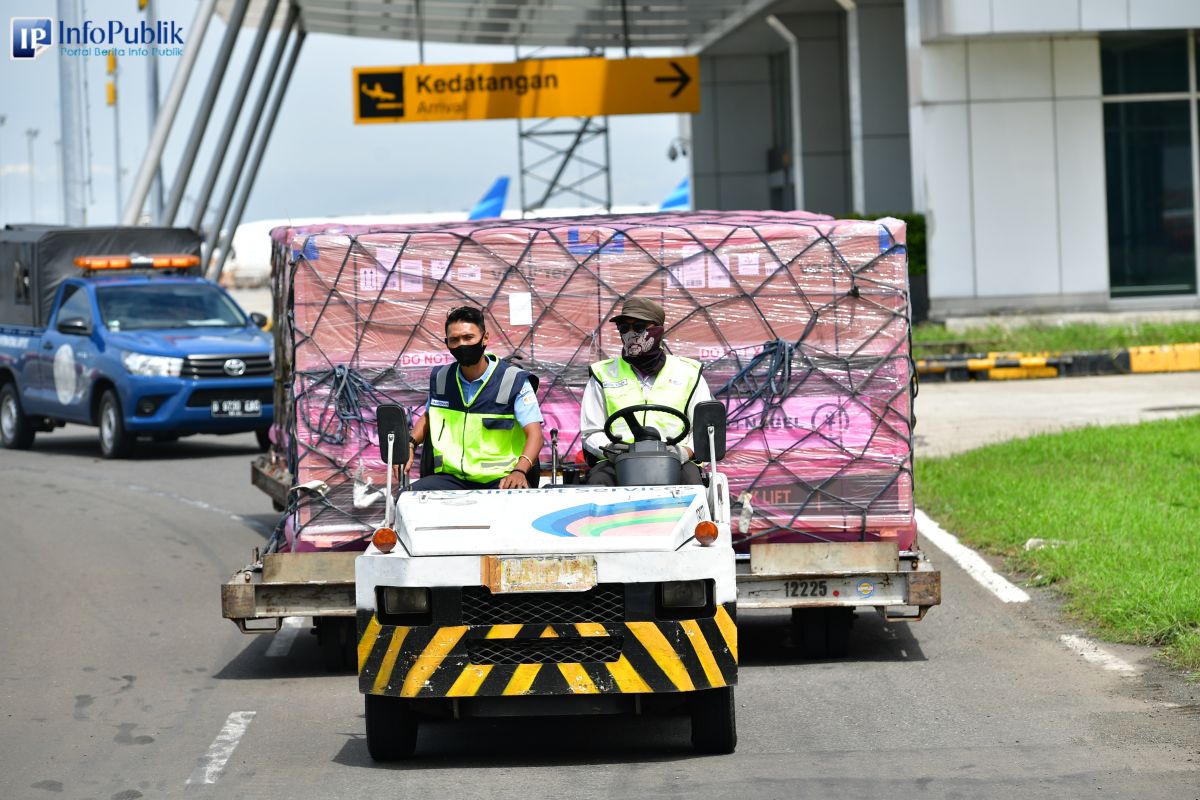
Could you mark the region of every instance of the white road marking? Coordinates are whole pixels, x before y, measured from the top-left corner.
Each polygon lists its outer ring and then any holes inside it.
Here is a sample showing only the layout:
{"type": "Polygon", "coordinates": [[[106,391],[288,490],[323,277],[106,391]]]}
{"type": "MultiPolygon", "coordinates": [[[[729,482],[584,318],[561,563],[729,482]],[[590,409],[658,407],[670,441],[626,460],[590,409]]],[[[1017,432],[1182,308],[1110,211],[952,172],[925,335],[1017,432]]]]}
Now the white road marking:
{"type": "Polygon", "coordinates": [[[185,784],[213,784],[221,777],[225,766],[241,739],[250,723],[256,715],[256,711],[238,711],[230,714],[221,730],[205,755],[199,761],[185,784]]]}
{"type": "Polygon", "coordinates": [[[265,655],[271,657],[282,657],[287,656],[295,640],[305,621],[305,617],[288,617],[283,620],[280,630],[274,634],[265,655]]]}
{"type": "Polygon", "coordinates": [[[183,496],[176,493],[134,484],[127,484],[126,487],[131,490],[182,503],[200,509],[223,515],[246,526],[265,534],[274,533],[271,527],[258,521],[200,500],[183,496]]]}
{"type": "Polygon", "coordinates": [[[1088,662],[1102,667],[1107,670],[1127,676],[1137,675],[1140,671],[1134,666],[1101,648],[1098,643],[1090,639],[1070,634],[1059,636],[1060,641],[1069,649],[1082,657],[1088,662]]]}
{"type": "Polygon", "coordinates": [[[994,571],[990,565],[975,551],[961,543],[958,538],[943,529],[918,508],[915,513],[919,534],[940,549],[953,560],[978,582],[1005,603],[1029,602],[1030,597],[1025,591],[1016,586],[994,571]]]}

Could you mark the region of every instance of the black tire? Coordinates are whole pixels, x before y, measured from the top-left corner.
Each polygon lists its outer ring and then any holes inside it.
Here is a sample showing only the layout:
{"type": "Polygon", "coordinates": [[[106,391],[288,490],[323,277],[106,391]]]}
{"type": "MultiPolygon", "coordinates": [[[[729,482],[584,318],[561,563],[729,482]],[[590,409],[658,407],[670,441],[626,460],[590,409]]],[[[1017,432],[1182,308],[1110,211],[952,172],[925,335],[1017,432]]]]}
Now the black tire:
{"type": "Polygon", "coordinates": [[[322,662],[325,669],[331,672],[341,672],[356,667],[357,648],[355,638],[355,623],[353,619],[337,617],[319,617],[314,620],[322,662]]]}
{"type": "Polygon", "coordinates": [[[35,437],[35,429],[32,421],[22,410],[16,383],[9,382],[0,387],[0,439],[6,449],[26,450],[31,448],[35,437]]]}
{"type": "Polygon", "coordinates": [[[733,686],[694,692],[689,698],[691,722],[691,739],[693,747],[697,752],[705,754],[730,754],[735,751],[737,743],[735,702],[733,686]]]}
{"type": "Polygon", "coordinates": [[[854,619],[854,608],[802,608],[792,610],[792,621],[795,637],[805,658],[816,659],[842,658],[847,655],[850,633],[854,619]]]}
{"type": "Polygon", "coordinates": [[[374,761],[385,762],[401,760],[411,757],[415,751],[418,729],[417,718],[407,706],[406,701],[399,698],[375,695],[365,695],[366,738],[369,754],[374,761]]]}
{"type": "Polygon", "coordinates": [[[269,434],[269,428],[261,428],[255,430],[255,434],[258,446],[261,452],[267,452],[271,446],[271,442],[269,434]]]}
{"type": "Polygon", "coordinates": [[[136,439],[126,431],[119,398],[114,390],[108,389],[102,395],[98,409],[97,420],[101,455],[107,459],[125,458],[132,453],[136,439]]]}

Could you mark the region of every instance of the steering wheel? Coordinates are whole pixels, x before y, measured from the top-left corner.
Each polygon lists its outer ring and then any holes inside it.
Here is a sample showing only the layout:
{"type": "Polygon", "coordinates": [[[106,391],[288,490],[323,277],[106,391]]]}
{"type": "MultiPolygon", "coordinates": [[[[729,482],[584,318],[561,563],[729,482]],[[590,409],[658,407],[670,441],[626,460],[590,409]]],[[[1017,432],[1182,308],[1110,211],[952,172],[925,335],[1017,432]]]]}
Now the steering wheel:
{"type": "Polygon", "coordinates": [[[611,442],[618,443],[622,441],[613,431],[613,424],[618,421],[625,421],[634,437],[635,441],[652,441],[656,440],[641,423],[635,415],[642,412],[662,412],[674,416],[683,422],[683,430],[675,436],[666,440],[665,444],[670,445],[677,444],[687,437],[691,429],[691,422],[685,413],[675,408],[656,404],[639,404],[626,407],[611,414],[605,421],[603,431],[611,442]]]}

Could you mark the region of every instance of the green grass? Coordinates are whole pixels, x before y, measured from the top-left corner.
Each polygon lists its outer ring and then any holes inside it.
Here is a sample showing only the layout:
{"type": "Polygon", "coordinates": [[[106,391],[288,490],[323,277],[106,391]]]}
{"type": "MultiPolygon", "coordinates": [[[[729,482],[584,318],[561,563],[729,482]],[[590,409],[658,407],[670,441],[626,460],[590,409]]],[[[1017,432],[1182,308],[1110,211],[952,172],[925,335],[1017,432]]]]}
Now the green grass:
{"type": "Polygon", "coordinates": [[[1028,574],[1034,584],[1052,585],[1066,597],[1068,610],[1101,636],[1113,641],[1162,646],[1166,660],[1200,678],[1200,416],[1137,425],[1087,429],[1008,442],[951,457],[918,460],[916,471],[917,502],[923,510],[970,545],[1009,557],[1011,567],[1028,574]],[[1063,545],[1026,552],[1023,546],[1029,538],[1059,540],[1063,545]]]}
{"type": "Polygon", "coordinates": [[[1057,326],[1033,325],[1006,330],[999,326],[972,329],[957,333],[948,332],[941,324],[923,323],[912,331],[915,357],[944,354],[947,350],[929,345],[941,342],[967,343],[962,352],[1012,351],[1019,352],[1067,352],[1112,350],[1133,346],[1200,342],[1200,322],[1150,323],[1126,325],[1105,325],[1078,323],[1057,326]]]}

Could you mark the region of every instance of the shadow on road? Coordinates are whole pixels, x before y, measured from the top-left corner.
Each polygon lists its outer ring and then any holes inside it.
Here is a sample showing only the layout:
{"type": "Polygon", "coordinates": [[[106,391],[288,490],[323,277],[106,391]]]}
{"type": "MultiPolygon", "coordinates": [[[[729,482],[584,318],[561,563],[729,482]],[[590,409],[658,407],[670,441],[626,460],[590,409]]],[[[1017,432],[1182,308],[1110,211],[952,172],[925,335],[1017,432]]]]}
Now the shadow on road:
{"type": "Polygon", "coordinates": [[[267,657],[267,651],[275,637],[282,634],[267,634],[247,636],[247,644],[238,654],[212,676],[218,680],[261,680],[307,678],[336,678],[353,682],[357,680],[355,668],[351,667],[343,670],[332,671],[324,668],[316,637],[311,632],[313,626],[305,624],[296,634],[287,654],[277,657],[267,657]]]}
{"type": "MultiPolygon", "coordinates": [[[[242,455],[254,455],[260,452],[252,434],[234,434],[227,437],[211,435],[187,437],[171,442],[138,441],[129,460],[135,461],[180,460],[242,455]]],[[[97,435],[94,431],[89,433],[83,427],[64,432],[38,433],[32,448],[34,452],[55,456],[81,456],[101,460],[97,435]]]]}
{"type": "Polygon", "coordinates": [[[391,764],[376,763],[369,757],[365,737],[358,733],[345,733],[349,738],[332,760],[339,765],[389,770],[440,769],[460,769],[464,767],[495,767],[512,768],[672,762],[700,758],[690,746],[690,724],[687,716],[619,716],[528,717],[422,721],[415,756],[411,759],[391,764]]]}
{"type": "Polygon", "coordinates": [[[913,634],[910,623],[890,623],[872,611],[857,611],[851,632],[845,657],[822,659],[807,658],[792,628],[790,613],[786,611],[752,611],[738,613],[739,658],[741,667],[774,666],[806,663],[920,661],[927,660],[919,642],[913,634]]]}

